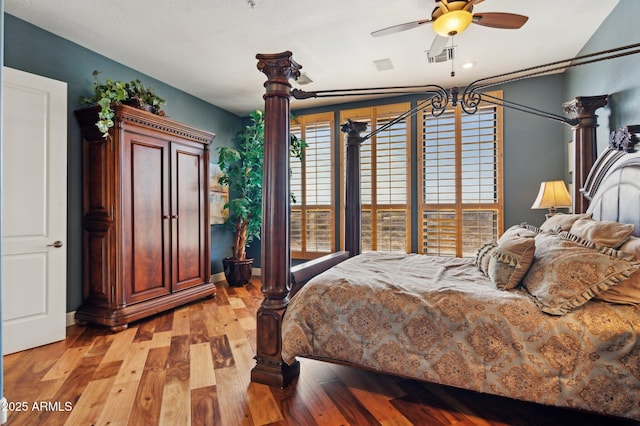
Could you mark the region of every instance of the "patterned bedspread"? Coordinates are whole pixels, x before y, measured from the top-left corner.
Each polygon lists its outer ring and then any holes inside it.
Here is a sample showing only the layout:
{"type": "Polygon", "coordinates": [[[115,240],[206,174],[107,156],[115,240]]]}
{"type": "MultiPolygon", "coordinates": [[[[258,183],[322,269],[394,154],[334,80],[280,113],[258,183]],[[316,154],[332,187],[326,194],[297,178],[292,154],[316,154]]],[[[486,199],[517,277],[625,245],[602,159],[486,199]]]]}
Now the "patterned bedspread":
{"type": "Polygon", "coordinates": [[[498,290],[482,273],[476,270],[473,259],[371,252],[350,259],[314,278],[293,297],[284,318],[283,331],[283,359],[290,364],[296,356],[311,356],[339,360],[386,372],[478,391],[546,404],[573,407],[620,416],[640,419],[640,307],[592,301],[564,316],[553,316],[541,313],[522,287],[509,291],[498,290]]]}

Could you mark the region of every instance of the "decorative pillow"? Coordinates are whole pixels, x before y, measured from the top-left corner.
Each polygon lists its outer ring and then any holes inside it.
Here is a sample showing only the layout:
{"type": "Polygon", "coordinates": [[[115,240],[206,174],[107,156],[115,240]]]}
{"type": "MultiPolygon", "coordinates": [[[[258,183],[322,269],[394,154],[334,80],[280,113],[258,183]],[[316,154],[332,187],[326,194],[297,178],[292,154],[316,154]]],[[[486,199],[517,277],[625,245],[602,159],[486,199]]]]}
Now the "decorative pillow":
{"type": "Polygon", "coordinates": [[[488,275],[493,283],[499,290],[507,290],[515,288],[523,278],[530,266],[534,256],[535,250],[535,237],[537,233],[519,225],[515,225],[510,228],[500,237],[494,250],[492,251],[488,266],[488,275]]]}
{"type": "Polygon", "coordinates": [[[628,240],[634,229],[634,225],[610,221],[599,221],[585,218],[581,218],[574,222],[569,232],[581,238],[606,247],[617,248],[628,240]]]}
{"type": "MultiPolygon", "coordinates": [[[[606,302],[624,304],[640,304],[640,268],[639,270],[631,274],[629,278],[610,288],[604,292],[598,295],[598,299],[606,302]]],[[[628,241],[623,244],[620,248],[621,252],[634,255],[638,261],[640,258],[640,238],[633,236],[631,236],[628,241]]]]}
{"type": "Polygon", "coordinates": [[[588,218],[589,220],[592,216],[592,213],[578,214],[571,214],[557,213],[547,219],[540,227],[544,231],[552,231],[559,227],[561,231],[569,231],[574,223],[576,221],[583,218],[588,218]]]}
{"type": "Polygon", "coordinates": [[[559,234],[551,233],[540,233],[536,238],[535,260],[523,280],[523,284],[539,308],[544,312],[555,315],[562,315],[583,304],[629,277],[640,265],[634,257],[617,250],[597,245],[563,232],[559,234]]]}
{"type": "Polygon", "coordinates": [[[483,245],[478,251],[476,255],[475,262],[477,269],[481,271],[486,276],[488,276],[488,269],[489,261],[491,257],[491,254],[494,250],[497,245],[497,242],[491,242],[483,245]]]}
{"type": "Polygon", "coordinates": [[[520,224],[520,228],[521,227],[534,232],[537,234],[544,232],[541,228],[538,227],[527,223],[528,222],[524,222],[520,224]]]}

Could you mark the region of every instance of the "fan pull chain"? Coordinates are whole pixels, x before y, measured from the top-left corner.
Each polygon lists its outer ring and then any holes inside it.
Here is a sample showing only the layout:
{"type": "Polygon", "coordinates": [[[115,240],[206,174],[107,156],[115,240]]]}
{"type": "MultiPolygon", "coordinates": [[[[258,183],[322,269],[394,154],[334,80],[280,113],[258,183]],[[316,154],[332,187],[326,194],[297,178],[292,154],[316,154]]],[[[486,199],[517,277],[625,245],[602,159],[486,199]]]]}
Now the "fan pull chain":
{"type": "MultiPolygon", "coordinates": [[[[450,75],[452,78],[455,77],[454,65],[455,55],[452,55],[451,62],[451,71],[450,75]]],[[[452,36],[450,37],[451,41],[451,51],[453,52],[454,45],[453,40],[454,37],[452,36]]]]}

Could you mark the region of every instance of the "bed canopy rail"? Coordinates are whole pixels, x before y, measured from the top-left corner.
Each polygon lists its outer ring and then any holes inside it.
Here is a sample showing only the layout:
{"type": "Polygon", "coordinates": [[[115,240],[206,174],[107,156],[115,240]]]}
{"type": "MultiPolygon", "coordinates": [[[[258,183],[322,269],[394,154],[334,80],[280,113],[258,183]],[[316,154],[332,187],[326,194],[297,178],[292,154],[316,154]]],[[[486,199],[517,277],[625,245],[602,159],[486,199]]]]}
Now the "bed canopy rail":
{"type": "MultiPolygon", "coordinates": [[[[360,232],[360,147],[364,141],[383,129],[375,129],[365,136],[366,124],[349,122],[342,129],[347,135],[347,177],[345,238],[345,250],[291,268],[290,244],[289,165],[290,102],[291,96],[300,99],[328,96],[357,96],[377,94],[423,93],[428,99],[398,118],[399,120],[430,107],[434,115],[442,114],[448,106],[461,102],[465,111],[472,112],[481,101],[496,103],[500,101],[485,96],[480,90],[497,84],[521,79],[589,63],[640,53],[640,43],[633,45],[503,75],[478,81],[467,87],[461,97],[456,87],[449,91],[435,85],[329,91],[305,92],[292,88],[290,80],[298,77],[302,67],[294,61],[290,51],[274,54],[257,54],[258,69],[266,75],[265,90],[265,140],[263,194],[263,218],[261,243],[262,257],[262,289],[264,299],[257,313],[257,344],[256,365],[250,374],[253,381],[283,388],[299,375],[299,363],[288,365],[282,360],[282,320],[291,296],[309,279],[361,251],[360,232]]],[[[573,184],[573,212],[580,213],[586,211],[589,202],[580,191],[597,154],[596,139],[597,109],[606,105],[607,95],[576,98],[563,105],[565,112],[575,116],[568,119],[511,102],[501,101],[500,105],[563,122],[573,127],[575,150],[573,184]]]]}

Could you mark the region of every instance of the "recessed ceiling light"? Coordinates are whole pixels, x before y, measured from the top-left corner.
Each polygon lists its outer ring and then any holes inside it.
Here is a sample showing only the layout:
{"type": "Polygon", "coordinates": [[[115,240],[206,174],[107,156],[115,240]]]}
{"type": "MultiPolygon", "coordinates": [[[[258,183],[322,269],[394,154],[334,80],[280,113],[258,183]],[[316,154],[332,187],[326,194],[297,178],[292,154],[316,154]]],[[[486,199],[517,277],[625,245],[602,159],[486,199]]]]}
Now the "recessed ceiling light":
{"type": "Polygon", "coordinates": [[[460,66],[464,69],[469,69],[475,66],[476,64],[475,62],[471,61],[461,64],[463,65],[460,66]]]}

